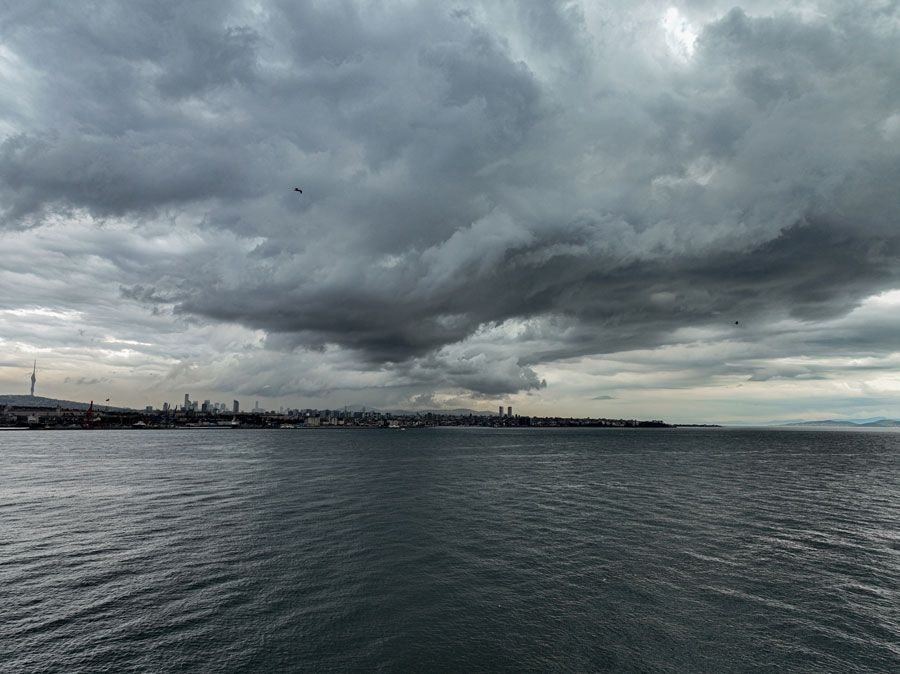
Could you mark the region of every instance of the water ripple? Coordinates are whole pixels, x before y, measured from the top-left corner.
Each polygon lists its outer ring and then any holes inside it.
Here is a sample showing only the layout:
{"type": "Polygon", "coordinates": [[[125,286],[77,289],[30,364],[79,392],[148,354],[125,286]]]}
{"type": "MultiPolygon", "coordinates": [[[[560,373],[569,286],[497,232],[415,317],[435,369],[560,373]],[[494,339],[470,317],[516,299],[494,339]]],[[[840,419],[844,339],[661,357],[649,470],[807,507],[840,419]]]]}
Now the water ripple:
{"type": "Polygon", "coordinates": [[[899,671],[900,658],[900,433],[738,430],[437,429],[400,434],[371,431],[323,432],[49,432],[6,434],[0,439],[0,671],[293,671],[310,669],[565,671],[899,671]]]}

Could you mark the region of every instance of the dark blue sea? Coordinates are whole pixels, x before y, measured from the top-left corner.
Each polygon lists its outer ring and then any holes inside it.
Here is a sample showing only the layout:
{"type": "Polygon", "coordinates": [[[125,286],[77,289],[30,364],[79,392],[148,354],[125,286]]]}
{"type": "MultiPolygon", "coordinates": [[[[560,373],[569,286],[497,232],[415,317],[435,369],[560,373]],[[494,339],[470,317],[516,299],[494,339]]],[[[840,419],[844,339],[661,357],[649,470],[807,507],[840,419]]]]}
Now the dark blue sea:
{"type": "Polygon", "coordinates": [[[38,431],[0,433],[0,672],[566,671],[717,672],[735,671],[900,672],[900,432],[694,429],[432,429],[404,431],[334,430],[38,431]]]}

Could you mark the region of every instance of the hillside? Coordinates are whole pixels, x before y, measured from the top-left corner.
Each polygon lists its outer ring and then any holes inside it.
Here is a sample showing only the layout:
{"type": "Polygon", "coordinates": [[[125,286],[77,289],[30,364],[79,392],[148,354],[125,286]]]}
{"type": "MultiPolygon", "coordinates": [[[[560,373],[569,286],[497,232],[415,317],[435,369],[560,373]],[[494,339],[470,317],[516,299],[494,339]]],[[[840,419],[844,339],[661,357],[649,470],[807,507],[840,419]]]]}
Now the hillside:
{"type": "MultiPolygon", "coordinates": [[[[7,405],[15,407],[47,407],[54,408],[58,406],[64,409],[87,410],[89,407],[89,403],[64,400],[37,396],[10,394],[0,394],[0,407],[7,405]]],[[[115,407],[107,405],[103,402],[94,401],[94,409],[125,410],[130,408],[115,407]]]]}

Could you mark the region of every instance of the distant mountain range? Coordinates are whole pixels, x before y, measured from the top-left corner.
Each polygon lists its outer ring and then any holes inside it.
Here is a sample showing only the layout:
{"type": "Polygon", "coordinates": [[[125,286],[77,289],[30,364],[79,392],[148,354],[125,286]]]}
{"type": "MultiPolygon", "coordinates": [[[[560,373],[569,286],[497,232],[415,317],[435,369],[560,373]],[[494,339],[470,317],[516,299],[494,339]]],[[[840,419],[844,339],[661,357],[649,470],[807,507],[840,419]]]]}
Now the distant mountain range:
{"type": "Polygon", "coordinates": [[[817,421],[798,421],[786,423],[782,423],[783,426],[816,426],[820,427],[824,426],[831,427],[868,427],[872,428],[887,427],[900,427],[900,420],[894,420],[883,417],[874,417],[865,419],[833,419],[817,421]]]}
{"type": "MultiPolygon", "coordinates": [[[[71,401],[38,396],[7,394],[5,395],[0,395],[0,406],[9,405],[17,407],[55,407],[59,406],[64,409],[88,410],[90,403],[71,401]]],[[[101,401],[94,401],[94,408],[99,410],[101,409],[116,410],[126,410],[131,408],[126,408],[111,406],[101,401]]]]}

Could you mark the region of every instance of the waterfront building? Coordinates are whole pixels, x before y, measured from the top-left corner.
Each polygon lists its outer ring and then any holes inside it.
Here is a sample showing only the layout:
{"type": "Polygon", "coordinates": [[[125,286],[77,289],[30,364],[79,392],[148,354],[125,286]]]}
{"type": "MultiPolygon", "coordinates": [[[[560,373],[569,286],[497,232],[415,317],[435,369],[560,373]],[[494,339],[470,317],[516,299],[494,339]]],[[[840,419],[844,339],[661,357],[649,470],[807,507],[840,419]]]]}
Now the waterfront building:
{"type": "Polygon", "coordinates": [[[186,411],[190,409],[190,396],[187,392],[185,395],[184,393],[184,403],[183,407],[186,411]]]}
{"type": "Polygon", "coordinates": [[[238,400],[233,400],[233,414],[238,414],[240,411],[240,405],[238,400]]]}
{"type": "Polygon", "coordinates": [[[507,417],[510,417],[510,419],[513,415],[513,410],[512,406],[508,406],[507,409],[507,417]]]}
{"type": "Polygon", "coordinates": [[[503,407],[501,404],[499,407],[498,416],[503,417],[503,407]]]}

